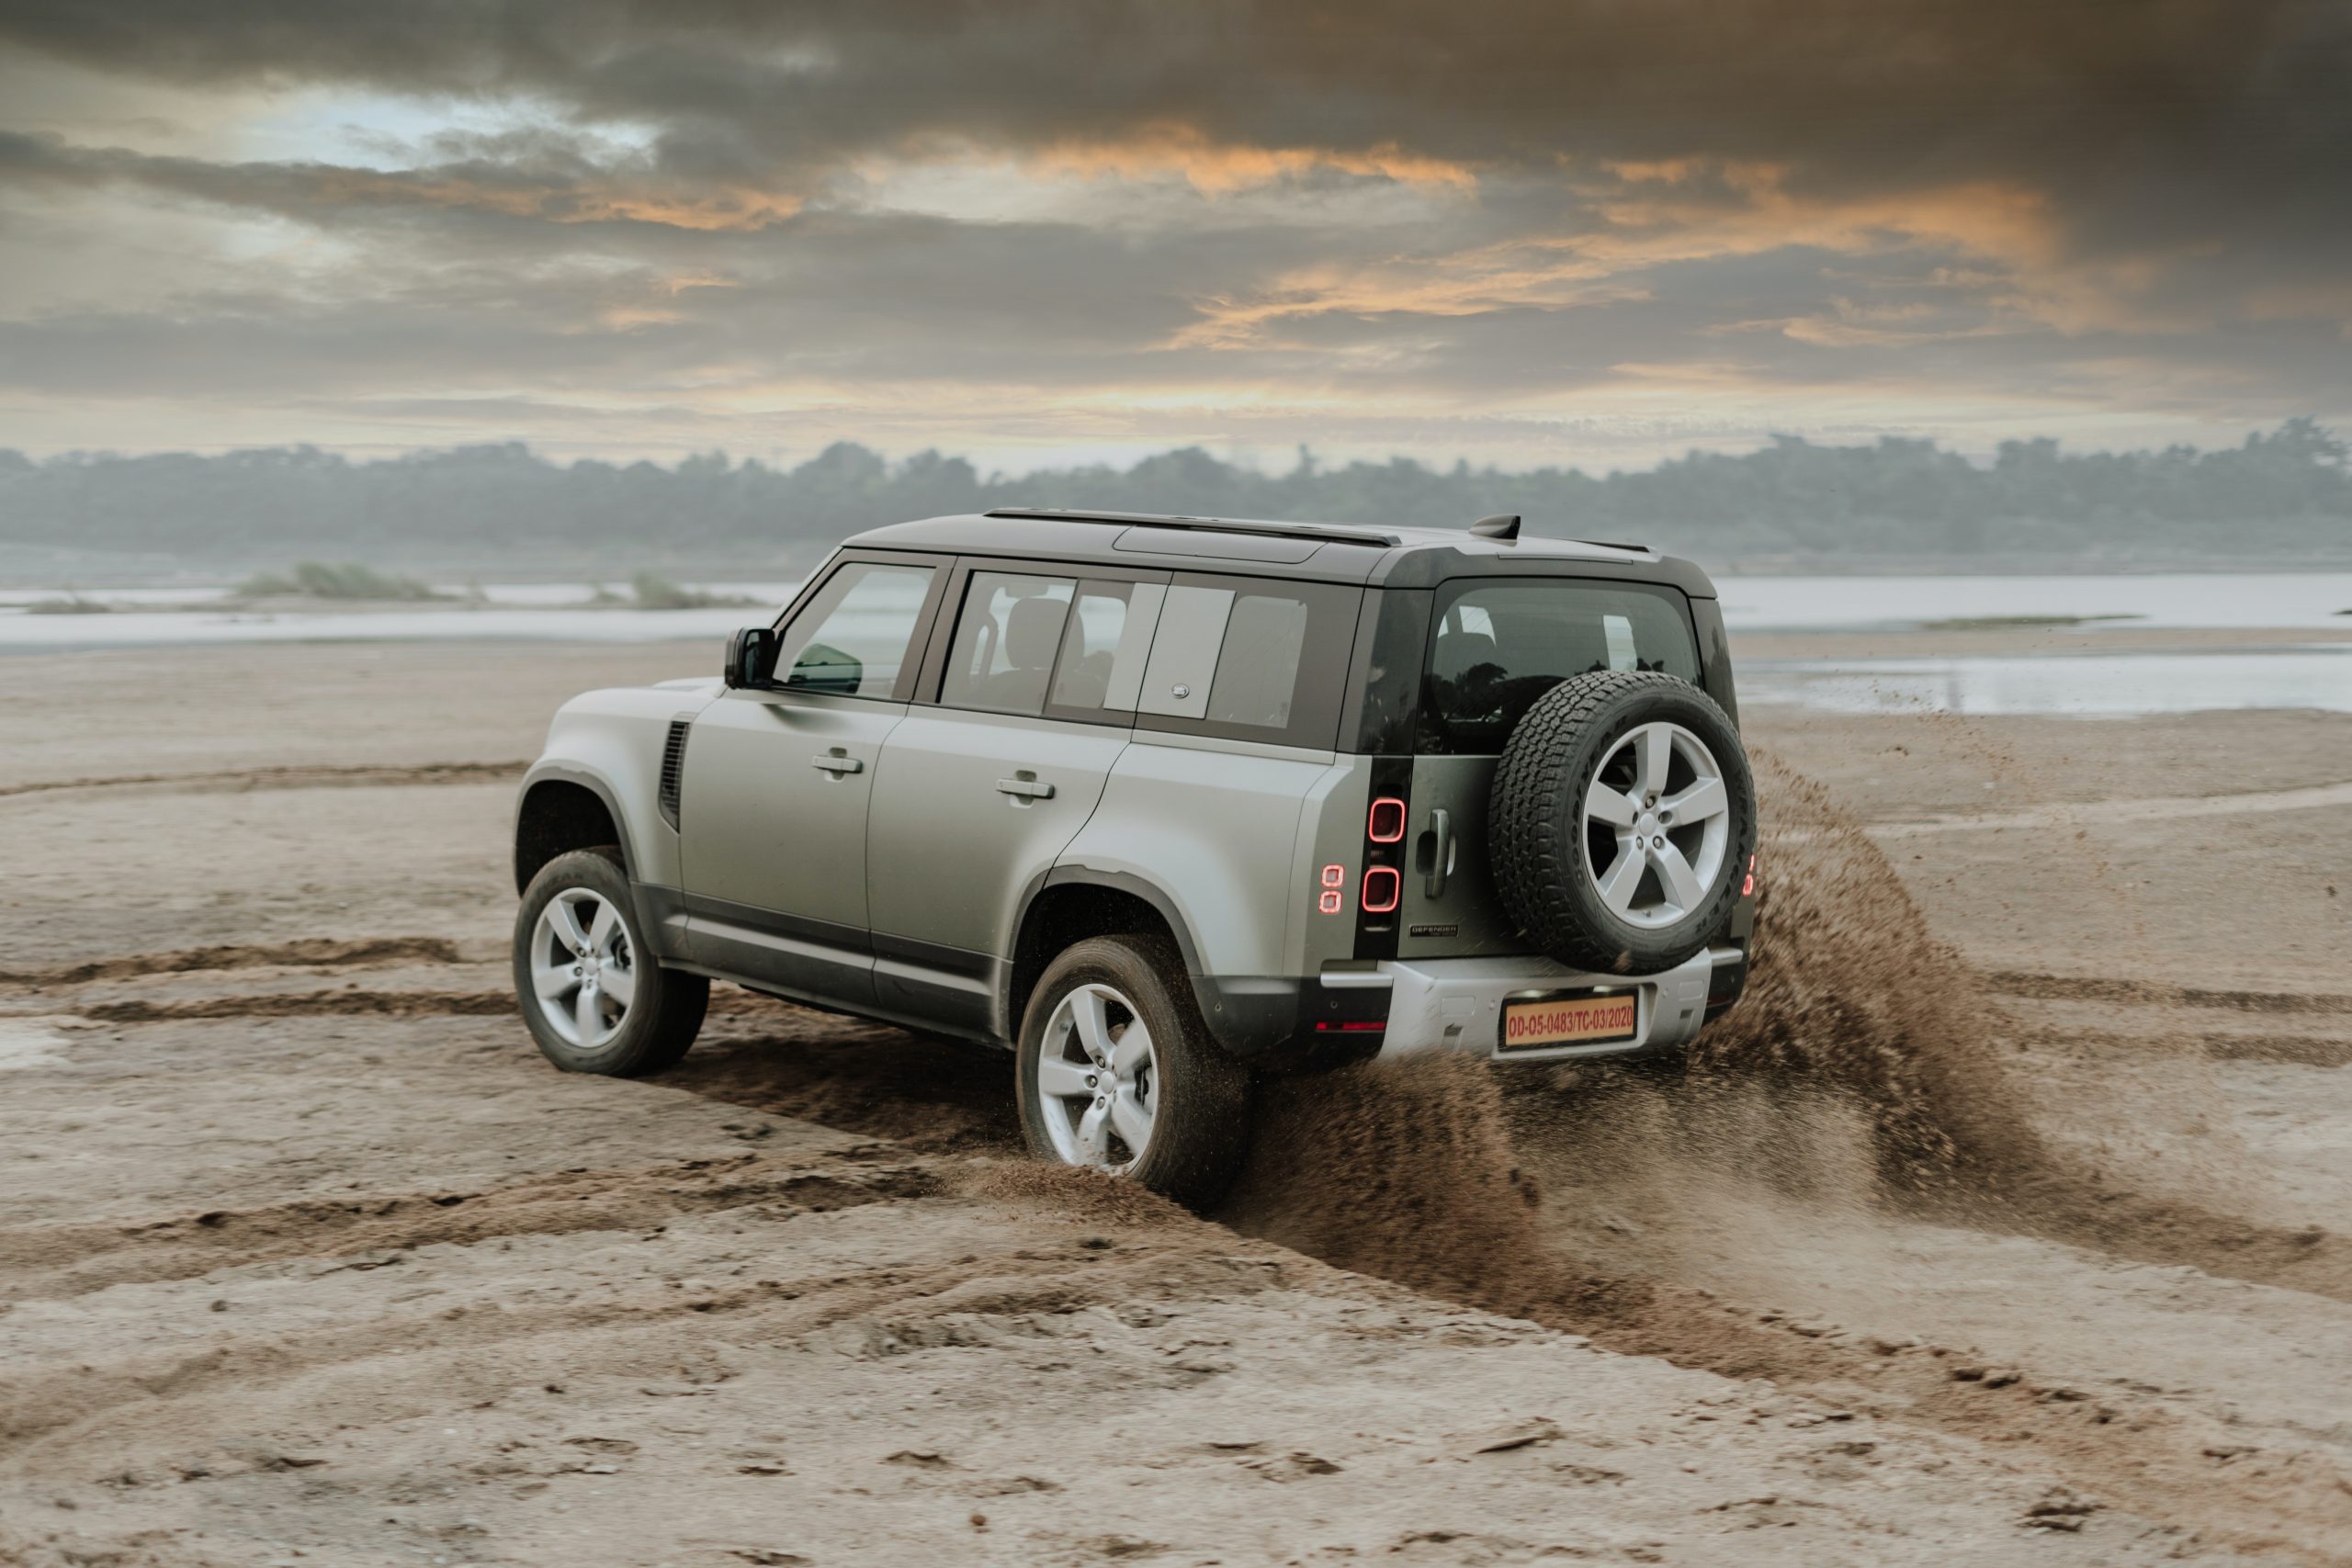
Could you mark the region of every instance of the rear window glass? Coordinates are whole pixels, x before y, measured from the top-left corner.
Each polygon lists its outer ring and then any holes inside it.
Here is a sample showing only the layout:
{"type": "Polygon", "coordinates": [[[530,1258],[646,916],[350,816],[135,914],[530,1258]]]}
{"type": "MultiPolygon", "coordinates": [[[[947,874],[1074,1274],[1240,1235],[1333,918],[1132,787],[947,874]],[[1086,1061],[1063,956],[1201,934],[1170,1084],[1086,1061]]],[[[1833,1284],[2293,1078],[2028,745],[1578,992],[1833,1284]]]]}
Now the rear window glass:
{"type": "Polygon", "coordinates": [[[1419,742],[1421,751],[1446,754],[1498,754],[1528,708],[1563,679],[1595,671],[1659,671],[1696,684],[1700,671],[1687,608],[1674,590],[1631,584],[1520,579],[1464,581],[1448,584],[1438,594],[1425,671],[1419,742]]]}

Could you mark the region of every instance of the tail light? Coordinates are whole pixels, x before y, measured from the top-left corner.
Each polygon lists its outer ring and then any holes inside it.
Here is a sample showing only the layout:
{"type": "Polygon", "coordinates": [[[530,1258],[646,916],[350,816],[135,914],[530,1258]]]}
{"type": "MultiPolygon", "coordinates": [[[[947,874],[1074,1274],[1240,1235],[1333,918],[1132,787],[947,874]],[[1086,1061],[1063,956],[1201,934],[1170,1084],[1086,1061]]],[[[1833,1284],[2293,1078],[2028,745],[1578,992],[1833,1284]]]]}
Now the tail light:
{"type": "Polygon", "coordinates": [[[1398,906],[1401,897],[1401,874],[1397,868],[1387,866],[1374,866],[1365,871],[1362,890],[1362,908],[1365,913],[1375,914],[1394,911],[1398,906]]]}
{"type": "Polygon", "coordinates": [[[1401,841],[1406,832],[1407,812],[1406,804],[1400,797],[1385,796],[1374,800],[1370,808],[1366,835],[1373,843],[1396,843],[1401,841]]]}

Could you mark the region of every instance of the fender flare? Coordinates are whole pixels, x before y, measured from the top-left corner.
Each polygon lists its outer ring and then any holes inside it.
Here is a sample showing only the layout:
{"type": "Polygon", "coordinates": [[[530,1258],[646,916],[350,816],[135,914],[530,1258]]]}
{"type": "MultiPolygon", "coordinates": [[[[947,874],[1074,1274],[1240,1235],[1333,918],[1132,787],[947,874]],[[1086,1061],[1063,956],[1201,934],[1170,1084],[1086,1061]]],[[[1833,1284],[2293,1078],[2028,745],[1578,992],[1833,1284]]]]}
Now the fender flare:
{"type": "MultiPolygon", "coordinates": [[[[1254,1057],[1295,1037],[1299,1019],[1300,987],[1296,979],[1281,976],[1221,978],[1205,973],[1194,935],[1172,897],[1151,880],[1132,873],[1100,870],[1080,865],[1057,865],[1033,877],[1021,897],[1013,927],[1015,950],[1035,902],[1049,887],[1072,885],[1099,886],[1136,897],[1159,914],[1177,944],[1197,1007],[1213,1038],[1233,1056],[1254,1057]]],[[[1012,1015],[1013,963],[1004,964],[996,1000],[1003,1038],[1017,1043],[1021,1021],[1012,1015]]]]}
{"type": "MultiPolygon", "coordinates": [[[[519,853],[522,811],[535,787],[548,782],[562,782],[583,787],[597,797],[616,828],[624,859],[624,870],[635,886],[639,861],[628,818],[610,783],[603,775],[586,768],[565,762],[543,761],[531,767],[518,791],[509,833],[514,851],[519,853]]],[[[528,883],[515,865],[517,897],[528,883]]]]}

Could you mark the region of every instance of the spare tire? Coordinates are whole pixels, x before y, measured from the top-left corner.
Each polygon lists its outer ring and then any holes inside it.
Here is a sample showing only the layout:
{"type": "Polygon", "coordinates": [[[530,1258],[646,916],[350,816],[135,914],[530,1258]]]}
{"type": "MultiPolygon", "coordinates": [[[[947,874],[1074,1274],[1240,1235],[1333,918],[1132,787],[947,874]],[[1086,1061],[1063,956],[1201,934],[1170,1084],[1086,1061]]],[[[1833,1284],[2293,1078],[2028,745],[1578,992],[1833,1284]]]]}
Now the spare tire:
{"type": "Polygon", "coordinates": [[[1758,832],[1752,780],[1737,729],[1717,704],[1689,682],[1663,672],[1609,672],[1580,675],[1559,683],[1526,711],[1508,741],[1491,785],[1487,840],[1491,875],[1506,912],[1538,950],[1573,967],[1615,973],[1646,973],[1674,967],[1702,951],[1724,930],[1737,898],[1758,832]]]}

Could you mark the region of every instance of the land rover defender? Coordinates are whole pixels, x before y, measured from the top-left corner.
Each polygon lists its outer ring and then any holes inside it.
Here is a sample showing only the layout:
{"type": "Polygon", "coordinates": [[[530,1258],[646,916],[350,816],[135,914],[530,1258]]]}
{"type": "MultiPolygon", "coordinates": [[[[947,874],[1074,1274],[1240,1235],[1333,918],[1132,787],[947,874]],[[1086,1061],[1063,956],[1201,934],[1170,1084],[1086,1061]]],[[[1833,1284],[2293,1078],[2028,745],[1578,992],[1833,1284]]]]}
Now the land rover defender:
{"type": "Polygon", "coordinates": [[[1009,1048],[1026,1138],[1040,1156],[1122,1172],[1194,1204],[1215,1199],[1246,1151],[1254,1078],[1439,1048],[1513,1063],[1676,1054],[1741,994],[1755,906],[1756,811],[1715,590],[1697,566],[1639,547],[1524,536],[1507,516],[1463,531],[1041,510],[1005,510],[881,527],[843,543],[774,621],[733,637],[719,677],[585,694],[562,706],[522,788],[514,840],[516,985],[530,1032],[560,1068],[639,1074],[676,1063],[695,1040],[714,979],[806,1004],[1009,1048]]]}

